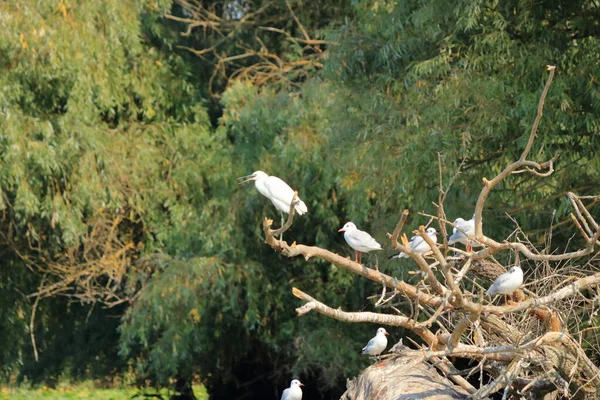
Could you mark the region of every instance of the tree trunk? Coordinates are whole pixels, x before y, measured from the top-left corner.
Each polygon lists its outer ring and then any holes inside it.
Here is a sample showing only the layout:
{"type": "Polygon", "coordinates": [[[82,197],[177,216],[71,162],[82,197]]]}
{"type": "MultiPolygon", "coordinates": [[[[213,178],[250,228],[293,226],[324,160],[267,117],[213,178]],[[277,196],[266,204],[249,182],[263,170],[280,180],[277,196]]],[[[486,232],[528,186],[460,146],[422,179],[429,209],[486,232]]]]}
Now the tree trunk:
{"type": "Polygon", "coordinates": [[[438,373],[436,369],[421,356],[408,356],[396,355],[381,363],[376,363],[367,368],[356,378],[347,382],[347,389],[340,399],[345,400],[417,400],[421,399],[436,400],[464,399],[469,395],[466,391],[438,373]]]}

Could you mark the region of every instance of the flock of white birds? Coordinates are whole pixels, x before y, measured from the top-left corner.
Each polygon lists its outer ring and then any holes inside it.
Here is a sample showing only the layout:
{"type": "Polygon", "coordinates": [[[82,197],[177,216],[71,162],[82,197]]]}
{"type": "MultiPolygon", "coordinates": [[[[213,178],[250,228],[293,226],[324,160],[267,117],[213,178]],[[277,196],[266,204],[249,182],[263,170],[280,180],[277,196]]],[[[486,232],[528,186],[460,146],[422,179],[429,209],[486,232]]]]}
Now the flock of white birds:
{"type": "MultiPolygon", "coordinates": [[[[302,215],[308,212],[306,204],[298,197],[294,198],[295,191],[285,182],[278,177],[270,176],[262,171],[256,171],[250,175],[238,179],[239,183],[254,181],[256,189],[271,201],[275,208],[280,211],[283,226],[283,213],[289,214],[293,201],[295,213],[302,215]]],[[[353,222],[347,222],[338,232],[344,232],[344,237],[349,246],[355,251],[355,262],[362,263],[362,253],[369,253],[370,251],[383,250],[382,246],[368,233],[358,229],[353,222]]],[[[498,294],[510,295],[523,284],[523,272],[519,266],[513,266],[505,273],[499,276],[486,292],[487,296],[494,296],[498,294]]],[[[448,245],[459,243],[465,244],[467,251],[472,251],[472,247],[482,245],[471,239],[475,236],[475,224],[474,216],[469,221],[458,217],[454,222],[453,234],[448,239],[448,245]]],[[[372,338],[362,350],[362,354],[378,357],[387,347],[387,338],[388,332],[383,328],[379,328],[375,337],[372,338]]],[[[302,400],[302,384],[299,380],[293,379],[289,387],[283,391],[281,400],[302,400]]],[[[413,236],[408,244],[413,251],[419,254],[425,254],[431,251],[430,245],[420,236],[413,236]]],[[[438,232],[433,227],[429,227],[426,231],[427,236],[436,244],[438,232]]],[[[392,259],[409,258],[407,254],[401,252],[388,257],[392,259]]]]}

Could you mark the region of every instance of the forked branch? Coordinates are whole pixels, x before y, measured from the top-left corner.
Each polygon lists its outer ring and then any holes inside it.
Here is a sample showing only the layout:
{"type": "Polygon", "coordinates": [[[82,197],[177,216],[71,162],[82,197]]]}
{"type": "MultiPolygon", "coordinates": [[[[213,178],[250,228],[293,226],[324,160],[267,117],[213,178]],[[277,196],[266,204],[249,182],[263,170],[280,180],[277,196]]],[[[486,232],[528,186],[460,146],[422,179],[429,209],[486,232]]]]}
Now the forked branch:
{"type": "Polygon", "coordinates": [[[396,326],[411,330],[419,336],[425,342],[434,347],[438,338],[425,326],[407,317],[403,316],[385,314],[381,314],[370,312],[346,312],[339,309],[334,309],[320,302],[299,289],[294,287],[291,292],[298,298],[308,303],[296,309],[297,315],[303,315],[314,309],[319,313],[338,320],[349,322],[367,322],[391,326],[396,326]]]}

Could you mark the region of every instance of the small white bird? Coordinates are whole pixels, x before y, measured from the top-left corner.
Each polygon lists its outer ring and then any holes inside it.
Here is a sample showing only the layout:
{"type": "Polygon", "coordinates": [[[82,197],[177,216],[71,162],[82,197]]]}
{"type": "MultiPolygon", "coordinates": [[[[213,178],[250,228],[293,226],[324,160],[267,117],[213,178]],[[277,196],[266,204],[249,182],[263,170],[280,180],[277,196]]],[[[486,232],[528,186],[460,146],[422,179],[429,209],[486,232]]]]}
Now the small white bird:
{"type": "Polygon", "coordinates": [[[290,382],[290,387],[284,390],[281,397],[281,400],[301,400],[302,398],[302,393],[301,386],[305,386],[299,380],[295,379],[290,382]]]}
{"type": "MultiPolygon", "coordinates": [[[[489,288],[486,293],[486,295],[491,296],[498,294],[505,294],[505,304],[506,302],[506,295],[510,295],[522,285],[523,281],[523,273],[522,269],[518,266],[514,266],[509,269],[509,271],[499,276],[489,288]]],[[[512,301],[512,295],[511,297],[511,303],[512,301]]]]}
{"type": "Polygon", "coordinates": [[[355,262],[361,263],[362,253],[367,253],[374,250],[382,250],[383,248],[371,235],[364,231],[359,230],[353,222],[347,222],[343,227],[338,230],[338,232],[344,232],[344,237],[349,246],[355,250],[355,262]]]}
{"type": "Polygon", "coordinates": [[[472,246],[480,246],[482,245],[467,238],[475,236],[475,214],[471,219],[467,221],[462,218],[457,218],[453,223],[455,227],[453,229],[453,233],[448,240],[449,246],[458,242],[464,244],[468,252],[472,251],[472,246]]]}
{"type": "MultiPolygon", "coordinates": [[[[423,254],[431,251],[431,247],[429,245],[421,236],[413,236],[409,243],[410,248],[414,251],[418,253],[423,254]]],[[[426,231],[427,236],[432,239],[434,243],[437,243],[437,232],[434,227],[429,227],[426,231]]],[[[389,259],[398,258],[408,258],[409,256],[403,252],[400,252],[389,257],[389,259]]]]}
{"type": "Polygon", "coordinates": [[[362,350],[362,354],[367,354],[367,355],[379,357],[380,354],[384,351],[387,346],[388,341],[386,337],[389,333],[383,327],[379,327],[377,331],[376,336],[372,338],[362,350]]]}

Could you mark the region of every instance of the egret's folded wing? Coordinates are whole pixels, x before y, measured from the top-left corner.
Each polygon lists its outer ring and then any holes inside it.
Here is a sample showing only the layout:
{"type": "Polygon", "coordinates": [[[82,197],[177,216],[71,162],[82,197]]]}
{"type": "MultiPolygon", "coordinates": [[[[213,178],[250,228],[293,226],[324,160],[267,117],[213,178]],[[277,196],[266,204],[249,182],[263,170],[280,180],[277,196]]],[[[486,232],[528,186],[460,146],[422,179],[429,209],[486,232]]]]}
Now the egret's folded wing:
{"type": "Polygon", "coordinates": [[[265,185],[269,191],[272,197],[271,197],[287,204],[290,204],[293,198],[294,192],[292,188],[285,182],[279,178],[275,176],[269,176],[265,183],[265,185]]]}

